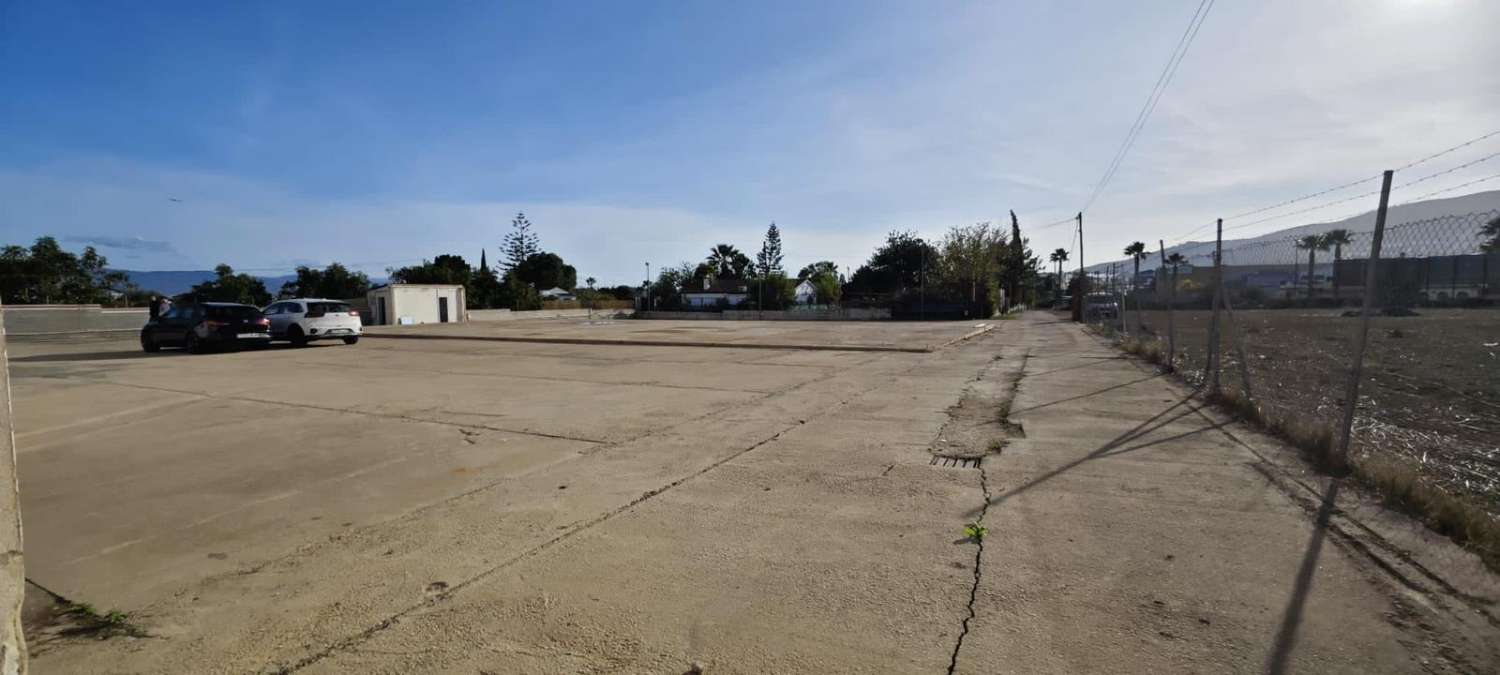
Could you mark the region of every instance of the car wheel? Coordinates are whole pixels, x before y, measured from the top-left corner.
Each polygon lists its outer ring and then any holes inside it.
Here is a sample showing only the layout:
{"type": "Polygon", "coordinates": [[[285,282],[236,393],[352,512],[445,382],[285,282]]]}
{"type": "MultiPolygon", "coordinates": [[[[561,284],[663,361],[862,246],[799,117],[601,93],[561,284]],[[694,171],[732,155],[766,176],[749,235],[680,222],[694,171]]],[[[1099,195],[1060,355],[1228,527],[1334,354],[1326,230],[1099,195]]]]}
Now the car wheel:
{"type": "Polygon", "coordinates": [[[159,352],[161,348],[159,344],[155,341],[154,337],[144,334],[140,338],[141,345],[144,352],[151,353],[159,352]]]}
{"type": "Polygon", "coordinates": [[[189,331],[186,335],[183,342],[184,350],[190,353],[198,354],[203,352],[203,347],[199,339],[194,332],[189,331]]]}
{"type": "Polygon", "coordinates": [[[308,341],[300,326],[293,325],[288,330],[287,334],[289,342],[294,346],[303,347],[307,345],[308,341]]]}
{"type": "Polygon", "coordinates": [[[352,345],[356,344],[359,340],[359,336],[352,336],[343,338],[343,342],[347,345],[352,345]]]}

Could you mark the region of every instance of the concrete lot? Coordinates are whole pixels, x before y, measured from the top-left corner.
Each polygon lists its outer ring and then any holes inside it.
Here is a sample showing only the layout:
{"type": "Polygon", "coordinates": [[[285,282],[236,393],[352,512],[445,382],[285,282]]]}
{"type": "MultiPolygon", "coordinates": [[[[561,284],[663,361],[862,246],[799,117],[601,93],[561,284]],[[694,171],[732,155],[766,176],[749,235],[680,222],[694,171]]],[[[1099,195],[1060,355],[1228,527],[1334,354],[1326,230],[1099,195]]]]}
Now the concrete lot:
{"type": "MultiPolygon", "coordinates": [[[[682,672],[697,660],[716,672],[1059,672],[1130,670],[1230,672],[1484,670],[1497,663],[1494,619],[1470,600],[1500,595],[1467,554],[1378,513],[1351,525],[1362,506],[1346,493],[1333,520],[1299,501],[1295,461],[1278,445],[1215,417],[1177,389],[1070,326],[1037,315],[932,353],[537,344],[462,340],[387,340],[213,355],[141,354],[132,341],[15,342],[11,350],[30,578],[71,599],[127,611],[151,638],[67,641],[42,646],[37,672],[682,672]],[[979,470],[929,466],[932,454],[985,454],[996,437],[1010,443],[979,470]],[[963,524],[981,518],[992,531],[982,549],[959,536],[963,524]],[[1003,407],[1025,432],[998,424],[1003,407]]],[[[502,327],[507,335],[586,336],[608,331],[753,344],[941,344],[971,332],[974,324],[850,324],[560,321],[502,327]]]]}

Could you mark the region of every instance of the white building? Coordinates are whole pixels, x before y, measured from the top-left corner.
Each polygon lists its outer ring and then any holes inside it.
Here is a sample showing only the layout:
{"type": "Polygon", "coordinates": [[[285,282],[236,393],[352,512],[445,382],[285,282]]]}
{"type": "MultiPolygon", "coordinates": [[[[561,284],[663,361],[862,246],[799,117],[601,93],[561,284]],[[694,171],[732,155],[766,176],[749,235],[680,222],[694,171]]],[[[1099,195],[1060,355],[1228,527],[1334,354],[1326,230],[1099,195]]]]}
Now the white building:
{"type": "Polygon", "coordinates": [[[548,300],[570,301],[576,299],[575,295],[571,292],[565,289],[558,287],[553,288],[540,291],[538,295],[541,299],[548,300]]]}
{"type": "Polygon", "coordinates": [[[460,285],[426,284],[390,284],[371,289],[367,294],[368,312],[372,325],[409,325],[434,323],[465,322],[465,288],[460,285]]]}
{"type": "Polygon", "coordinates": [[[806,278],[799,281],[794,290],[795,300],[796,304],[814,304],[817,296],[815,287],[811,278],[806,278]]]}
{"type": "Polygon", "coordinates": [[[694,307],[713,307],[721,304],[733,307],[738,305],[746,299],[748,292],[748,287],[744,281],[735,279],[721,280],[712,280],[708,278],[704,278],[701,283],[701,288],[683,289],[682,296],[684,304],[694,307]]]}

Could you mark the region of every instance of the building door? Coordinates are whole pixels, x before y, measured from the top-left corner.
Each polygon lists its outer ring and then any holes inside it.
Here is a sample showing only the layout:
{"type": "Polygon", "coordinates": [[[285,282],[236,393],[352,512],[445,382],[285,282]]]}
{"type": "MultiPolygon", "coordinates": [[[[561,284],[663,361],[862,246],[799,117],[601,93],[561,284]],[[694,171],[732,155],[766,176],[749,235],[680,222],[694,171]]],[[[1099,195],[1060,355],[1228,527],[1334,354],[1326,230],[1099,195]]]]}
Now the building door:
{"type": "Polygon", "coordinates": [[[375,323],[378,325],[386,325],[387,322],[386,317],[386,299],[383,295],[377,298],[377,309],[375,323]]]}
{"type": "Polygon", "coordinates": [[[439,322],[442,323],[449,322],[448,297],[438,297],[439,322]]]}

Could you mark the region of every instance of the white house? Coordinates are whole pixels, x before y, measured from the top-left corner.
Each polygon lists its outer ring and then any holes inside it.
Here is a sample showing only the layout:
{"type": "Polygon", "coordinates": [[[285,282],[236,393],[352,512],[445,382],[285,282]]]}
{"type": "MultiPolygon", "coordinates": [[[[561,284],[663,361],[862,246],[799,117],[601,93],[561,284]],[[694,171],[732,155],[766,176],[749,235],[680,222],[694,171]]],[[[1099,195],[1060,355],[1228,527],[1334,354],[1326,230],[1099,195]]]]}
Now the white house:
{"type": "Polygon", "coordinates": [[[816,289],[811,278],[804,278],[799,281],[794,290],[795,299],[795,303],[800,304],[814,304],[817,296],[816,289]]]}
{"type": "Polygon", "coordinates": [[[705,277],[702,281],[701,288],[685,289],[682,294],[684,304],[693,307],[710,307],[726,304],[731,307],[738,305],[746,299],[748,294],[748,288],[743,280],[734,279],[722,280],[711,280],[705,277]]]}
{"type": "Polygon", "coordinates": [[[465,322],[465,288],[461,285],[423,284],[389,284],[371,289],[367,294],[368,310],[372,325],[407,325],[433,323],[465,322]]]}
{"type": "Polygon", "coordinates": [[[539,291],[539,298],[546,300],[561,300],[566,301],[575,299],[574,294],[566,290],[559,287],[555,287],[550,289],[539,291]]]}

